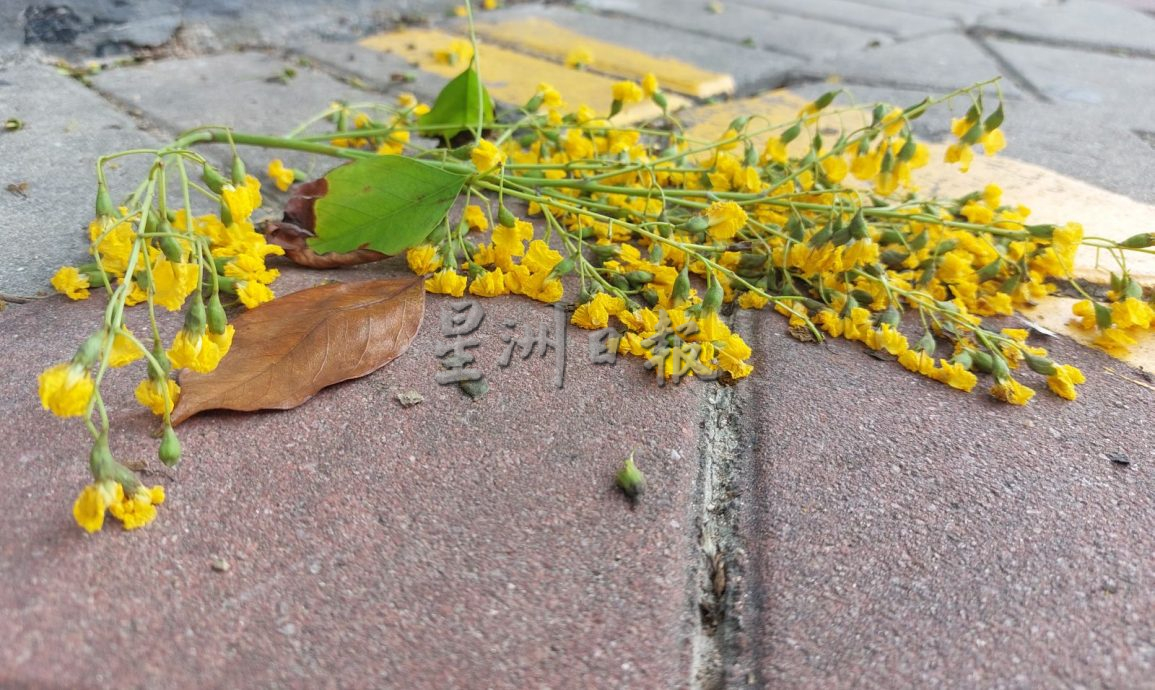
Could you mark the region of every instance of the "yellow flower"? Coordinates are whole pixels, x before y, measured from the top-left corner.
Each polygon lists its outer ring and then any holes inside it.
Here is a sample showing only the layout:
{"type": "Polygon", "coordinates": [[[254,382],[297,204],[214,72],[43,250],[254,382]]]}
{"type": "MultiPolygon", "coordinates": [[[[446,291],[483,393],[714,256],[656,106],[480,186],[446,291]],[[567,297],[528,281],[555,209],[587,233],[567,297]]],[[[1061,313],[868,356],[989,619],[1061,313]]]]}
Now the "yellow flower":
{"type": "Polygon", "coordinates": [[[52,366],[38,376],[39,394],[43,408],[60,417],[73,417],[84,416],[95,389],[95,385],[87,368],[77,363],[63,363],[52,366]]]}
{"type": "Polygon", "coordinates": [[[593,52],[588,48],[583,46],[579,46],[570,50],[565,59],[565,65],[570,68],[575,68],[575,69],[587,67],[593,63],[594,59],[593,52]]]}
{"type": "Polygon", "coordinates": [[[553,303],[559,301],[564,294],[564,288],[560,280],[554,279],[548,279],[550,269],[531,272],[526,265],[515,265],[505,276],[507,287],[515,294],[520,294],[545,303],[553,303]]]}
{"type": "Polygon", "coordinates": [[[467,63],[471,60],[473,52],[472,46],[468,40],[452,39],[446,48],[441,49],[434,51],[433,55],[436,62],[450,66],[467,63]]]}
{"type": "Polygon", "coordinates": [[[268,269],[265,264],[265,260],[263,256],[245,253],[238,254],[224,266],[224,275],[239,280],[254,281],[270,285],[279,275],[279,271],[275,269],[268,269]]]}
{"type": "Polygon", "coordinates": [[[152,268],[152,274],[154,297],[155,303],[171,311],[176,311],[181,309],[187,296],[196,289],[199,272],[199,265],[190,263],[175,263],[159,256],[152,268]]]}
{"type": "Polygon", "coordinates": [[[884,135],[887,137],[893,137],[900,133],[905,123],[903,116],[903,109],[895,107],[883,117],[881,124],[883,128],[884,135]]]}
{"type": "Polygon", "coordinates": [[[1005,137],[1001,129],[997,128],[989,132],[984,133],[979,140],[984,150],[985,156],[992,156],[1004,149],[1006,145],[1005,137]]]}
{"type": "Polygon", "coordinates": [[[1056,365],[1056,372],[1047,378],[1048,387],[1056,394],[1068,400],[1075,400],[1077,396],[1075,385],[1085,383],[1085,377],[1079,369],[1070,365],[1056,365]]]}
{"type": "Polygon", "coordinates": [[[641,82],[641,88],[646,98],[651,97],[660,90],[659,83],[656,77],[653,73],[646,73],[641,82]]]}
{"type": "Polygon", "coordinates": [[[209,331],[195,335],[182,328],[174,339],[173,346],[166,352],[174,368],[187,368],[200,373],[207,373],[213,371],[230,348],[235,330],[233,325],[229,324],[223,334],[215,334],[209,331]]]}
{"type": "Polygon", "coordinates": [[[485,172],[499,166],[503,165],[506,159],[506,154],[495,146],[492,142],[483,139],[471,150],[471,160],[480,172],[485,172]]]}
{"type": "Polygon", "coordinates": [[[127,336],[128,332],[127,329],[122,329],[122,331],[116,334],[113,339],[109,356],[109,365],[114,368],[124,366],[137,360],[144,356],[142,350],[127,336]]]}
{"type": "Polygon", "coordinates": [[[542,98],[542,104],[547,107],[552,108],[559,108],[564,106],[564,102],[559,92],[549,84],[543,82],[538,84],[537,88],[537,92],[542,98]]]}
{"type": "Polygon", "coordinates": [[[895,357],[900,356],[909,350],[909,344],[906,337],[887,323],[883,323],[877,330],[872,330],[867,334],[865,343],[873,350],[884,350],[895,357]]]}
{"type": "Polygon", "coordinates": [[[122,521],[125,530],[131,530],[143,527],[152,522],[156,516],[156,506],[164,502],[165,496],[163,487],[159,486],[149,488],[142,485],[130,496],[124,496],[118,501],[112,502],[108,509],[113,516],[122,521]]]}
{"type": "Polygon", "coordinates": [[[899,355],[899,362],[902,366],[910,371],[915,372],[928,377],[934,378],[936,369],[934,358],[923,351],[917,350],[907,350],[899,355]]]}
{"type": "Polygon", "coordinates": [[[419,275],[423,275],[437,271],[442,266],[442,260],[436,248],[430,245],[420,245],[409,249],[406,251],[406,259],[410,270],[419,275]]]}
{"type": "Polygon", "coordinates": [[[275,296],[271,289],[261,282],[254,280],[247,280],[237,283],[237,294],[241,301],[247,308],[252,309],[260,305],[273,300],[275,296]]]}
{"type": "Polygon", "coordinates": [[[483,231],[489,228],[489,222],[482,208],[478,205],[474,204],[469,204],[464,210],[463,215],[463,219],[471,229],[483,231]]]}
{"type": "Polygon", "coordinates": [[[825,174],[829,181],[836,184],[842,181],[846,176],[849,170],[849,166],[845,159],[840,155],[831,155],[822,159],[820,164],[825,174]]]}
{"type": "Polygon", "coordinates": [[[58,270],[51,280],[51,284],[58,292],[66,295],[73,300],[83,300],[90,296],[89,289],[90,285],[88,276],[79,272],[75,267],[65,266],[58,270]]]}
{"type": "Polygon", "coordinates": [[[643,89],[637,84],[631,81],[621,81],[613,84],[612,89],[613,100],[626,104],[639,102],[643,99],[644,95],[643,89]]]}
{"type": "Polygon", "coordinates": [[[738,299],[739,306],[746,309],[762,309],[769,303],[769,299],[756,293],[747,291],[741,294],[738,299]]]}
{"type": "Polygon", "coordinates": [[[1130,346],[1135,345],[1137,341],[1125,331],[1117,327],[1109,327],[1101,332],[1094,342],[1095,345],[1114,355],[1119,355],[1126,354],[1130,346]]]}
{"type": "Polygon", "coordinates": [[[1113,303],[1110,306],[1113,324],[1119,328],[1138,327],[1144,329],[1149,328],[1155,319],[1155,311],[1148,303],[1133,297],[1128,297],[1122,301],[1113,303]]]}
{"type": "Polygon", "coordinates": [[[960,171],[964,173],[968,171],[974,156],[973,151],[969,145],[959,142],[949,145],[946,151],[944,159],[946,163],[959,163],[960,171]]]}
{"type": "Polygon", "coordinates": [[[742,207],[731,201],[720,201],[712,203],[705,213],[709,224],[708,234],[716,240],[727,241],[734,237],[740,229],[746,225],[748,217],[742,207]]]}
{"type": "Polygon", "coordinates": [[[881,172],[882,156],[877,152],[868,151],[864,153],[856,153],[851,162],[850,167],[850,173],[859,180],[871,180],[881,172]]]}
{"type": "Polygon", "coordinates": [[[716,355],[718,366],[727,372],[733,379],[740,379],[752,373],[753,367],[744,361],[751,356],[752,352],[748,345],[744,342],[738,334],[731,333],[727,338],[718,345],[716,355]]]}
{"type": "Polygon", "coordinates": [[[996,398],[1015,405],[1026,405],[1035,394],[1034,390],[1021,384],[1013,379],[1009,378],[999,382],[991,389],[991,394],[996,398]]]}
{"type": "Polygon", "coordinates": [[[500,224],[494,228],[492,235],[493,246],[511,256],[522,256],[525,252],[524,242],[533,239],[534,229],[532,223],[516,219],[515,226],[511,228],[500,224]]]}
{"type": "Polygon", "coordinates": [[[251,175],[246,175],[244,184],[238,187],[228,183],[223,185],[221,193],[222,200],[227,208],[234,222],[238,222],[249,219],[255,209],[259,208],[261,203],[260,182],[251,175]]]}
{"type": "Polygon", "coordinates": [[[548,246],[543,240],[532,240],[521,264],[532,272],[541,272],[548,273],[559,263],[563,260],[562,255],[548,246]]]}
{"type": "Polygon", "coordinates": [[[623,297],[613,296],[606,293],[596,293],[590,301],[577,307],[571,319],[571,323],[579,327],[587,329],[599,329],[608,326],[609,317],[614,316],[625,310],[625,303],[623,297]]]}
{"type": "Polygon", "coordinates": [[[505,277],[501,268],[495,268],[491,271],[487,271],[479,275],[472,280],[469,285],[469,292],[474,295],[486,297],[494,297],[509,294],[509,290],[505,283],[505,277]]]}
{"type": "Polygon", "coordinates": [[[785,164],[788,160],[788,152],[787,145],[781,141],[780,137],[772,137],[766,142],[762,156],[762,163],[773,162],[781,164],[785,164]]]}
{"type": "Polygon", "coordinates": [[[179,396],[180,388],[176,382],[168,377],[158,382],[146,377],[136,388],[134,393],[137,401],[150,410],[156,415],[160,416],[171,412],[179,396]]]}
{"type": "Polygon", "coordinates": [[[295,180],[295,174],[291,168],[286,168],[280,159],[273,159],[268,166],[267,172],[269,176],[274,182],[276,187],[282,191],[287,191],[295,180]]]}
{"type": "Polygon", "coordinates": [[[406,130],[395,130],[386,135],[385,139],[378,147],[376,151],[379,155],[400,155],[404,150],[405,146],[410,140],[410,132],[406,130]]]}
{"type": "Polygon", "coordinates": [[[73,515],[78,525],[90,533],[97,532],[102,528],[106,511],[111,504],[117,503],[123,500],[123,489],[119,483],[109,480],[104,480],[84,486],[73,505],[73,515]]]}
{"type": "Polygon", "coordinates": [[[468,281],[466,277],[457,273],[454,269],[449,268],[445,268],[435,273],[425,281],[424,285],[427,292],[439,294],[447,294],[456,297],[462,297],[468,281]]]}
{"type": "Polygon", "coordinates": [[[977,383],[977,376],[959,363],[943,362],[941,369],[935,372],[935,379],[953,388],[967,392],[971,391],[977,383]]]}
{"type": "Polygon", "coordinates": [[[1081,318],[1077,320],[1072,319],[1072,323],[1080,328],[1088,330],[1093,329],[1097,326],[1097,320],[1093,303],[1089,300],[1084,299],[1072,305],[1072,313],[1081,318]]]}

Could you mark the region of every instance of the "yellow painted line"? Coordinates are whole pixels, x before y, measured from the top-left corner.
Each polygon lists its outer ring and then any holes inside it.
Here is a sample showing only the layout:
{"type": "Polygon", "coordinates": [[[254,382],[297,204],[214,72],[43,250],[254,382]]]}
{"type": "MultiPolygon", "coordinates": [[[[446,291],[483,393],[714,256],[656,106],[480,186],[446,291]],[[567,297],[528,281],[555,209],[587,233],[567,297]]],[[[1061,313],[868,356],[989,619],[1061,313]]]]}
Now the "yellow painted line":
{"type": "Polygon", "coordinates": [[[524,18],[496,22],[482,21],[475,26],[476,33],[511,48],[539,55],[563,63],[572,51],[586,49],[594,57],[590,67],[594,71],[639,81],[648,73],[654,73],[664,91],[672,91],[700,98],[705,98],[732,93],[736,89],[733,76],[706,70],[676,59],[655,57],[642,52],[577,33],[542,18],[524,18]]]}
{"type": "MultiPolygon", "coordinates": [[[[584,103],[599,113],[608,113],[612,100],[613,79],[585,72],[569,69],[557,64],[492,45],[482,45],[480,49],[480,66],[482,79],[494,99],[515,106],[522,105],[534,95],[539,83],[546,82],[556,88],[573,109],[584,103]]],[[[462,38],[447,33],[424,29],[407,29],[402,31],[382,34],[363,39],[359,45],[378,51],[393,53],[416,65],[421,69],[448,78],[456,77],[464,68],[464,64],[447,65],[435,59],[435,53],[447,49],[462,38]]],[[[647,120],[661,115],[660,107],[648,101],[627,105],[612,121],[617,124],[627,124],[647,120]]],[[[671,93],[667,99],[671,112],[689,104],[689,100],[671,93]]]]}
{"type": "MultiPolygon", "coordinates": [[[[1030,222],[1064,224],[1071,221],[1082,223],[1086,237],[1096,236],[1121,241],[1137,233],[1155,231],[1155,207],[1035,165],[1013,159],[1014,141],[1012,137],[1005,152],[995,157],[976,156],[967,174],[960,173],[957,166],[942,163],[947,144],[930,144],[932,164],[913,173],[921,192],[927,196],[958,197],[994,183],[1003,189],[1003,203],[1024,205],[1031,209],[1030,222]]],[[[694,109],[683,114],[681,119],[688,124],[687,136],[694,140],[711,141],[720,137],[735,117],[744,115],[764,118],[751,120],[750,129],[792,121],[809,100],[785,90],[778,90],[762,96],[694,109]]],[[[1096,336],[1095,331],[1085,331],[1069,325],[1073,300],[1059,297],[1048,297],[1026,315],[1046,327],[1069,336],[1080,343],[1089,344],[1096,336]]],[[[1078,277],[1100,284],[1108,283],[1114,263],[1106,254],[1084,246],[1076,254],[1075,272],[1078,277]]],[[[1155,334],[1148,332],[1138,336],[1139,343],[1123,361],[1155,371],[1155,334]]],[[[866,124],[868,115],[864,113],[825,114],[819,123],[824,135],[836,133],[840,122],[848,131],[866,124]]],[[[1131,252],[1127,254],[1128,269],[1140,283],[1155,283],[1155,256],[1131,252]]],[[[802,136],[791,146],[793,155],[802,155],[807,145],[802,136]]],[[[768,135],[756,138],[760,147],[768,135]]]]}

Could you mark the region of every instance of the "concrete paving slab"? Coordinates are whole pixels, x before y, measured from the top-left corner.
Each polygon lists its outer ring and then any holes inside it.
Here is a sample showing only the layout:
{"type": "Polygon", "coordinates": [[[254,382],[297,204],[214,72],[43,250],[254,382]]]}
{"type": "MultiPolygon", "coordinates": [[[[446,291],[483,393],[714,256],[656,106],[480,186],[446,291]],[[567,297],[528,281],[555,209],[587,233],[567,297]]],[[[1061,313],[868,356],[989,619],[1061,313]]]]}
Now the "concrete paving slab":
{"type": "Polygon", "coordinates": [[[424,102],[432,103],[448,79],[432,73],[420,71],[417,65],[396,55],[369,49],[353,43],[311,40],[298,43],[293,46],[293,52],[318,63],[332,73],[357,79],[373,90],[391,94],[406,91],[412,93],[424,102]]]}
{"type": "MultiPolygon", "coordinates": [[[[138,129],[135,122],[76,81],[30,59],[23,59],[0,67],[0,118],[22,120],[23,129],[0,133],[0,216],[6,219],[0,225],[0,293],[23,297],[53,290],[47,282],[60,266],[88,260],[87,224],[92,220],[96,185],[96,161],[99,156],[131,148],[155,146],[158,141],[138,129]]],[[[122,164],[109,168],[109,185],[124,195],[130,192],[148,166],[126,158],[122,164]]]]}
{"type": "MultiPolygon", "coordinates": [[[[801,63],[798,59],[779,53],[737,44],[733,41],[711,38],[670,27],[655,26],[653,22],[627,17],[611,17],[554,6],[526,5],[480,15],[479,26],[512,19],[537,18],[546,20],[586,36],[644,52],[655,57],[686,61],[700,68],[732,75],[737,92],[744,93],[776,86],[783,82],[789,71],[801,63]]],[[[595,53],[595,71],[602,67],[595,53]]]]}
{"type": "Polygon", "coordinates": [[[1143,58],[1133,58],[1071,50],[998,39],[984,39],[985,43],[1044,96],[1054,102],[1092,105],[1107,113],[1119,124],[1131,128],[1148,130],[1155,126],[1155,103],[1140,95],[1155,92],[1155,61],[1143,58]]]}
{"type": "Polygon", "coordinates": [[[635,17],[659,25],[669,26],[735,43],[749,40],[757,47],[805,59],[855,52],[872,45],[890,42],[885,34],[803,18],[758,8],[728,3],[720,14],[709,11],[707,4],[691,0],[588,0],[582,4],[592,9],[635,17]]]}
{"type": "Polygon", "coordinates": [[[788,14],[876,31],[900,38],[907,38],[957,29],[960,24],[954,20],[932,17],[922,14],[880,6],[870,7],[846,0],[811,0],[802,4],[785,0],[737,0],[742,4],[782,12],[788,14]]]}
{"type": "Polygon", "coordinates": [[[865,8],[882,8],[914,13],[929,17],[936,17],[954,20],[966,25],[971,25],[979,17],[993,10],[977,3],[968,2],[964,0],[923,0],[917,3],[913,3],[908,0],[846,0],[865,8]]]}
{"type": "MultiPolygon", "coordinates": [[[[884,45],[854,54],[818,60],[799,69],[798,74],[821,79],[835,77],[848,82],[870,85],[948,92],[958,87],[1005,74],[1002,66],[979,45],[965,35],[952,33],[925,37],[890,45],[884,45]]],[[[1025,97],[1024,91],[1008,77],[1002,83],[1004,93],[1011,97],[1025,97]]]]}
{"type": "Polygon", "coordinates": [[[770,687],[1148,687],[1155,670],[1155,628],[1148,613],[1155,604],[1155,495],[1149,489],[1155,475],[1152,391],[1105,372],[1110,369],[1141,382],[1143,377],[1103,355],[1057,339],[1044,343],[1059,360],[1080,365],[1088,379],[1075,402],[1064,402],[1043,390],[1027,408],[1012,408],[978,395],[965,395],[866,356],[858,346],[840,341],[824,346],[801,344],[786,336],[781,318],[758,322],[756,359],[766,383],[741,389],[740,436],[755,439],[747,457],[748,481],[739,486],[747,558],[738,606],[745,658],[735,661],[734,680],[770,687]]]}
{"type": "MultiPolygon", "coordinates": [[[[102,72],[93,79],[94,86],[115,101],[136,112],[171,136],[196,126],[211,124],[233,127],[238,131],[277,135],[287,134],[304,121],[322,112],[337,99],[352,104],[387,100],[379,94],[371,94],[344,84],[318,69],[291,57],[262,52],[243,52],[193,58],[164,60],[102,72]],[[295,76],[281,80],[286,69],[294,70],[295,76]]],[[[263,171],[271,158],[279,157],[289,164],[311,173],[319,173],[334,165],[331,161],[303,154],[257,150],[242,147],[240,151],[248,166],[256,173],[263,171]]],[[[219,161],[226,161],[231,155],[225,146],[202,147],[219,161]]],[[[313,128],[317,131],[332,131],[330,123],[327,129],[313,128]]]]}
{"type": "MultiPolygon", "coordinates": [[[[568,329],[565,389],[554,388],[554,352],[498,368],[506,319],[528,328],[552,319],[552,309],[517,298],[487,299],[475,354],[491,390],[478,402],[436,382],[439,310],[450,300],[430,296],[421,332],[403,356],[370,377],[332,387],[295,411],[248,414],[207,413],[180,426],[185,461],[176,471],[157,470],[145,480],[166,485],[168,498],[154,524],[131,534],[112,527],[89,537],[73,523],[69,507],[86,476],[84,429],[38,409],[35,373],[66,357],[99,319],[99,301],[70,304],[59,298],[0,311],[0,357],[19,364],[0,371],[0,460],[11,498],[21,504],[0,539],[0,684],[22,687],[94,687],[124,681],[153,688],[249,687],[685,687],[688,683],[697,610],[694,490],[702,384],[658,387],[637,360],[599,368],[588,363],[586,331],[568,329]],[[614,474],[632,448],[650,484],[635,511],[613,485],[614,474]],[[402,410],[396,393],[420,392],[425,402],[402,410]],[[230,564],[227,573],[212,569],[217,558],[230,564]]],[[[139,370],[110,377],[106,395],[117,429],[112,448],[119,458],[154,459],[153,418],[131,399],[139,370]]],[[[335,277],[351,281],[404,272],[397,262],[342,272],[307,272],[289,268],[275,286],[282,294],[335,277]]],[[[164,328],[176,329],[178,320],[165,315],[164,328]]]]}
{"type": "Polygon", "coordinates": [[[1136,10],[1110,3],[1091,0],[1071,0],[1063,4],[1028,9],[1017,12],[986,16],[976,24],[981,29],[1015,37],[1056,44],[1066,47],[1076,46],[1113,51],[1124,51],[1155,57],[1155,17],[1136,10]]]}

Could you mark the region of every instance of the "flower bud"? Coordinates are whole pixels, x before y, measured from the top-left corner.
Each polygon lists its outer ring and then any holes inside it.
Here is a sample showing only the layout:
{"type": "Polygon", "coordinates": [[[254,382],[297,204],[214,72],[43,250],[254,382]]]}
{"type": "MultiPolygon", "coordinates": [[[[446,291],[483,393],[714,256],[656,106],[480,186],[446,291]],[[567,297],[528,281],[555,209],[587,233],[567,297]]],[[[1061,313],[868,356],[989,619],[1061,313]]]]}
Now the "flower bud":
{"type": "Polygon", "coordinates": [[[851,237],[855,239],[865,239],[869,237],[868,227],[861,208],[859,208],[855,213],[850,222],[848,228],[851,237]]]}
{"type": "Polygon", "coordinates": [[[705,314],[717,312],[723,302],[724,291],[719,280],[711,276],[707,289],[701,304],[701,312],[705,314]]]}
{"type": "Polygon", "coordinates": [[[1094,309],[1097,325],[1100,330],[1104,330],[1112,326],[1113,320],[1110,308],[1098,302],[1093,302],[1094,309]]]}
{"type": "Polygon", "coordinates": [[[1046,376],[1050,376],[1055,374],[1057,369],[1053,361],[1045,357],[1041,357],[1024,351],[1023,353],[1025,360],[1030,368],[1037,373],[1046,376]]]}
{"type": "Polygon", "coordinates": [[[105,475],[115,467],[115,461],[111,453],[106,432],[102,432],[95,440],[92,448],[90,452],[90,470],[94,478],[99,479],[104,478],[105,475]]]}
{"type": "Polygon", "coordinates": [[[668,102],[666,97],[662,91],[656,91],[651,97],[652,101],[665,113],[668,109],[668,102]]]}
{"type": "Polygon", "coordinates": [[[202,179],[211,191],[217,194],[221,192],[225,183],[224,179],[216,170],[206,163],[203,167],[202,172],[202,179]]]}
{"type": "Polygon", "coordinates": [[[801,132],[801,123],[796,123],[784,131],[779,137],[781,144],[788,144],[798,137],[801,132]]]}
{"type": "Polygon", "coordinates": [[[655,277],[652,272],[643,270],[634,270],[624,275],[631,285],[638,286],[651,282],[655,277]]]}
{"type": "Polygon", "coordinates": [[[211,333],[220,335],[225,333],[227,325],[227,316],[223,307],[219,296],[219,292],[214,292],[210,298],[207,313],[207,324],[211,333]]]}
{"type": "Polygon", "coordinates": [[[745,128],[749,121],[749,116],[738,116],[730,122],[727,128],[729,130],[734,130],[735,132],[739,132],[745,128]]]}
{"type": "Polygon", "coordinates": [[[931,331],[927,330],[917,343],[913,349],[930,354],[934,353],[937,347],[936,341],[931,331]]]}
{"type": "Polygon", "coordinates": [[[1024,229],[1033,237],[1044,239],[1052,239],[1056,226],[1052,224],[1027,225],[1024,229]]]}
{"type": "Polygon", "coordinates": [[[657,291],[651,288],[645,288],[640,294],[648,307],[655,307],[660,301],[660,296],[657,291]]]}
{"type": "Polygon", "coordinates": [[[195,334],[203,334],[206,326],[206,315],[205,306],[202,298],[199,293],[194,292],[193,297],[186,312],[184,323],[184,329],[190,333],[195,334]]]}
{"type": "Polygon", "coordinates": [[[611,118],[615,116],[621,112],[623,105],[623,101],[616,99],[614,99],[611,104],[609,115],[611,118]]]}
{"type": "MultiPolygon", "coordinates": [[[[162,234],[157,239],[160,247],[166,259],[172,262],[180,262],[182,258],[183,252],[179,242],[169,234],[162,234]]],[[[167,219],[161,221],[157,229],[161,233],[173,233],[173,228],[167,219]]]]}
{"type": "Polygon", "coordinates": [[[688,267],[684,265],[674,283],[672,291],[672,300],[675,306],[678,306],[689,298],[691,286],[688,271],[688,267]]]}
{"type": "Polygon", "coordinates": [[[990,132],[998,128],[1003,123],[1004,119],[1003,104],[1000,102],[996,110],[987,117],[983,124],[983,130],[986,132],[990,132]]]}
{"type": "Polygon", "coordinates": [[[102,179],[98,181],[96,200],[95,204],[96,217],[112,217],[116,212],[116,210],[106,184],[102,179]]]}
{"type": "Polygon", "coordinates": [[[621,290],[629,290],[631,287],[625,276],[617,273],[611,273],[606,279],[609,284],[621,290]]]}
{"type": "Polygon", "coordinates": [[[563,260],[556,264],[547,276],[547,280],[556,278],[567,275],[573,272],[575,265],[574,259],[570,256],[566,256],[563,260]]]}
{"type": "Polygon", "coordinates": [[[636,500],[638,496],[644,493],[646,486],[646,479],[644,475],[636,465],[633,458],[633,452],[625,461],[621,469],[617,472],[616,479],[617,486],[632,500],[636,500]]]}
{"type": "Polygon", "coordinates": [[[1001,382],[1009,379],[1011,375],[1006,361],[1000,354],[991,354],[991,372],[997,381],[1001,382]]]}
{"type": "Polygon", "coordinates": [[[502,203],[499,208],[498,219],[500,224],[505,227],[512,228],[516,226],[516,216],[502,203]]]}
{"type": "Polygon", "coordinates": [[[991,355],[985,352],[974,350],[967,350],[966,352],[970,357],[974,365],[980,372],[989,373],[993,370],[993,359],[991,355]]]}
{"type": "Polygon", "coordinates": [[[996,278],[1001,268],[1002,262],[1001,258],[996,258],[978,270],[976,273],[979,282],[982,282],[996,278]]]}
{"type": "Polygon", "coordinates": [[[704,216],[694,216],[681,226],[681,228],[693,233],[705,233],[709,228],[709,220],[704,216]]]}
{"type": "Polygon", "coordinates": [[[541,106],[544,100],[544,94],[538,92],[525,103],[524,110],[529,113],[535,113],[541,106]]]}
{"type": "Polygon", "coordinates": [[[78,349],[71,361],[86,368],[92,365],[99,356],[103,349],[103,346],[107,336],[107,329],[101,329],[88,337],[78,349]]]}
{"type": "Polygon", "coordinates": [[[1132,249],[1141,249],[1150,247],[1155,245],[1155,233],[1140,233],[1130,237],[1119,243],[1119,246],[1132,249]]]}
{"type": "Polygon", "coordinates": [[[174,466],[179,462],[181,455],[181,444],[171,425],[166,424],[164,428],[162,440],[159,448],[158,455],[159,459],[165,466],[170,467],[174,466]]]}

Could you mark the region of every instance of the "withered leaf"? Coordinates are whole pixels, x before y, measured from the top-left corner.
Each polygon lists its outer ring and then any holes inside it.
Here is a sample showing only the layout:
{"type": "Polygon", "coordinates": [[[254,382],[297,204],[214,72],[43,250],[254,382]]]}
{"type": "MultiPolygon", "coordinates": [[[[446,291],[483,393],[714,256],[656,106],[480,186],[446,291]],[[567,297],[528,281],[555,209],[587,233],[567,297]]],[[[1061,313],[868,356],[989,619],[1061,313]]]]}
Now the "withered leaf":
{"type": "Polygon", "coordinates": [[[307,241],[316,236],[315,229],[316,219],[314,203],[328,193],[328,182],[324,177],[294,186],[292,197],[286,203],[282,221],[268,221],[261,227],[267,242],[284,248],[287,258],[300,265],[312,268],[325,269],[356,265],[382,260],[386,255],[370,249],[362,248],[347,252],[332,252],[320,254],[309,247],[307,241]]]}
{"type": "Polygon", "coordinates": [[[329,284],[291,293],[244,313],[233,321],[236,331],[231,349],[214,372],[203,374],[185,370],[180,377],[181,395],[171,417],[174,426],[203,410],[217,409],[248,411],[264,409],[290,409],[300,405],[326,386],[372,373],[405,351],[421,325],[424,306],[424,292],[422,278],[329,284]]]}

